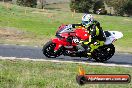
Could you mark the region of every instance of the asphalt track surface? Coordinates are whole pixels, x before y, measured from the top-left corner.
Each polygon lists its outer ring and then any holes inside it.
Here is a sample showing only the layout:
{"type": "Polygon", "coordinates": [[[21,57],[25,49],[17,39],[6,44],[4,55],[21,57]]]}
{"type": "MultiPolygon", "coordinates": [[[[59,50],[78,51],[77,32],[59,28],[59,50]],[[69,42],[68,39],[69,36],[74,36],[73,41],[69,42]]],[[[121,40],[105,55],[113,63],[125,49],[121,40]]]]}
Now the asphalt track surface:
{"type": "MultiPolygon", "coordinates": [[[[24,58],[38,59],[42,59],[53,60],[51,59],[55,60],[66,61],[76,61],[80,62],[85,61],[83,62],[87,61],[86,62],[88,61],[89,63],[93,63],[94,61],[90,59],[85,58],[73,57],[65,56],[61,56],[57,58],[47,58],[43,55],[42,50],[42,48],[40,47],[22,46],[16,45],[0,45],[0,56],[5,57],[9,57],[24,58]]],[[[126,65],[131,65],[132,67],[132,54],[122,53],[115,53],[115,55],[109,60],[103,63],[115,64],[126,65]]]]}

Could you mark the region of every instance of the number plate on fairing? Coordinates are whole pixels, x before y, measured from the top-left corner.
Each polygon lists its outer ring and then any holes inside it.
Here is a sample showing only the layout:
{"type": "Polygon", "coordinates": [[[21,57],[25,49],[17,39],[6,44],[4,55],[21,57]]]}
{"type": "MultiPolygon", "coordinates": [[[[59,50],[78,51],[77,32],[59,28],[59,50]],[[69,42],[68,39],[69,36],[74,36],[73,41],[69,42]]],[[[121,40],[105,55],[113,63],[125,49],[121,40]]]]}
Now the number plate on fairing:
{"type": "Polygon", "coordinates": [[[74,38],[76,39],[73,39],[74,44],[75,43],[79,43],[80,42],[78,38],[74,38]]]}

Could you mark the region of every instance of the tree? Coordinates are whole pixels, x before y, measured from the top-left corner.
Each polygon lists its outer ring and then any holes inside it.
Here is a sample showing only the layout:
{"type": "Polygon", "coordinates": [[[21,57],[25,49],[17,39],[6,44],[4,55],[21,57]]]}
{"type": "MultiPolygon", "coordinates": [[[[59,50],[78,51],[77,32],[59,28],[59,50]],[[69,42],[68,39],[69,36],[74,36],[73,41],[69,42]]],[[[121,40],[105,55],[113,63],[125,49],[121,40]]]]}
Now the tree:
{"type": "Polygon", "coordinates": [[[77,12],[89,13],[89,11],[93,6],[94,1],[92,0],[71,0],[70,7],[73,12],[75,10],[77,12]]]}
{"type": "Polygon", "coordinates": [[[30,7],[36,7],[37,3],[37,0],[17,0],[17,4],[20,5],[30,7]]]}
{"type": "MultiPolygon", "coordinates": [[[[132,1],[130,0],[104,0],[106,4],[113,7],[116,13],[116,15],[123,15],[125,12],[125,8],[130,8],[128,7],[127,7],[129,3],[127,3],[132,1]]],[[[131,7],[131,6],[130,5],[130,7],[131,7]]],[[[129,9],[129,11],[130,11],[130,10],[129,9]]]]}
{"type": "Polygon", "coordinates": [[[46,4],[46,0],[37,0],[37,8],[43,9],[46,4]]]}
{"type": "Polygon", "coordinates": [[[104,2],[103,0],[95,0],[95,3],[93,8],[93,12],[96,13],[98,12],[96,11],[99,11],[100,8],[100,14],[107,14],[107,10],[106,12],[104,2]]]}
{"type": "Polygon", "coordinates": [[[124,10],[126,14],[131,15],[132,15],[132,0],[129,0],[125,6],[124,5],[124,10]]]}

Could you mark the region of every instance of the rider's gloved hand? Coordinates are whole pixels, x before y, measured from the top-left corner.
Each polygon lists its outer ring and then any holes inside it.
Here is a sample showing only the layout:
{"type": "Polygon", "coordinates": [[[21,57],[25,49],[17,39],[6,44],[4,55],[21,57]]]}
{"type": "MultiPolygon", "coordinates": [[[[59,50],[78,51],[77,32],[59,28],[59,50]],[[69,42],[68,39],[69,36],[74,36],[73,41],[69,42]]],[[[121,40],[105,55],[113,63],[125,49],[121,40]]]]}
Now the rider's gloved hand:
{"type": "Polygon", "coordinates": [[[66,26],[68,27],[67,28],[71,29],[72,28],[73,28],[71,24],[70,24],[66,26]]]}

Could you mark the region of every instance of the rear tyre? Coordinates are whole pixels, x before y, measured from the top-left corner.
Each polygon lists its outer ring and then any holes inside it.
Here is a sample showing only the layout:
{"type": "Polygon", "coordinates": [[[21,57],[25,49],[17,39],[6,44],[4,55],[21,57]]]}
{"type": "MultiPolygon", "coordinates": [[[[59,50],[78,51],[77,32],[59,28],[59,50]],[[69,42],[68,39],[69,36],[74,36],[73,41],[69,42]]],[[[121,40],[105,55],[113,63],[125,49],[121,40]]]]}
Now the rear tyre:
{"type": "Polygon", "coordinates": [[[113,44],[108,44],[110,45],[105,45],[101,47],[97,48],[99,49],[94,50],[92,54],[92,58],[96,60],[95,61],[99,62],[103,62],[108,60],[113,56],[115,52],[115,48],[113,44]]]}
{"type": "Polygon", "coordinates": [[[55,58],[63,54],[63,47],[60,47],[55,53],[54,49],[56,46],[56,44],[51,41],[48,42],[44,45],[42,50],[44,55],[49,58],[55,58]]]}

